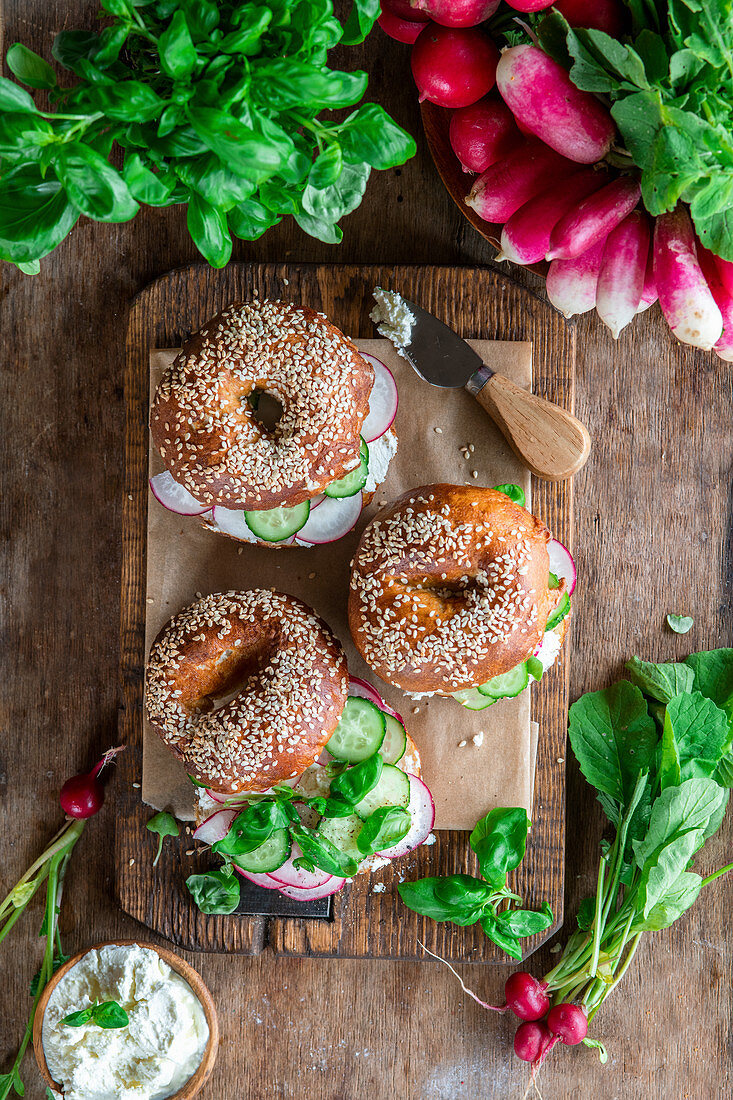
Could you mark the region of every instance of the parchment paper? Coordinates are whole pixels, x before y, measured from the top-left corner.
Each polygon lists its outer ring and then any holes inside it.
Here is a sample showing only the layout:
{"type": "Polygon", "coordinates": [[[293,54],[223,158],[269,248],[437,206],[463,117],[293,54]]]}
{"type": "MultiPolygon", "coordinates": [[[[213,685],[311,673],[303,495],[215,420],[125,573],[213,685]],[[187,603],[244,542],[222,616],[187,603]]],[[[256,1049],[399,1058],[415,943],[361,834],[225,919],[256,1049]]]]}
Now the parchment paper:
{"type": "MultiPolygon", "coordinates": [[[[148,520],[146,652],[164,622],[199,595],[239,588],[273,587],[301,598],[326,620],[345,646],[350,672],[374,683],[386,700],[402,715],[422,754],[423,774],[435,800],[437,829],[470,829],[481,816],[497,805],[531,807],[538,729],[531,730],[529,691],[479,712],[468,711],[452,699],[434,698],[417,701],[379,680],[362,661],[352,643],[346,617],[349,565],[363,527],[383,503],[416,486],[436,482],[490,486],[513,482],[523,486],[530,507],[530,476],[476,400],[461,389],[443,391],[421,380],[386,340],[359,340],[359,347],[385,361],[397,379],[400,403],[395,425],[400,444],[385,481],[353,532],[337,542],[311,549],[287,548],[276,550],[242,544],[203,529],[197,519],[169,513],[150,495],[148,520]],[[466,444],[475,447],[467,462],[460,451],[466,444]]],[[[158,809],[169,809],[185,821],[193,816],[192,787],[180,765],[144,720],[142,800],[158,809]]],[[[531,387],[531,345],[525,342],[471,341],[488,365],[525,387],[531,387]]],[[[151,397],[163,370],[178,353],[174,348],[151,353],[151,397]]],[[[151,444],[150,471],[153,475],[164,468],[151,444]]]]}

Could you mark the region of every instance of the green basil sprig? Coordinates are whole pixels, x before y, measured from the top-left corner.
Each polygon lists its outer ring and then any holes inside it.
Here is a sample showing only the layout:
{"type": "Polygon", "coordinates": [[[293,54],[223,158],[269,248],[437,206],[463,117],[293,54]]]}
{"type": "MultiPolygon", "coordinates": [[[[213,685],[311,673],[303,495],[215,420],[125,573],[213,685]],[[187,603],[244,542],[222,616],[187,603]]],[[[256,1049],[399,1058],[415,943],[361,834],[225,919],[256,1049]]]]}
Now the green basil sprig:
{"type": "Polygon", "coordinates": [[[238,880],[232,871],[231,865],[224,866],[202,874],[188,876],[186,883],[187,887],[199,909],[207,915],[228,915],[236,910],[240,899],[240,888],[238,880]]]}
{"type": "Polygon", "coordinates": [[[159,835],[159,842],[153,862],[153,866],[156,866],[162,852],[163,843],[166,836],[179,836],[180,831],[179,826],[174,816],[167,812],[160,812],[152,816],[146,824],[146,828],[149,832],[159,835]]]}
{"type": "Polygon", "coordinates": [[[62,1024],[72,1027],[78,1027],[91,1023],[105,1030],[120,1029],[129,1025],[129,1018],[127,1013],[117,1001],[110,1000],[103,1002],[98,1002],[85,1009],[70,1013],[61,1020],[62,1024]]]}
{"type": "Polygon", "coordinates": [[[64,30],[53,40],[53,59],[65,71],[60,81],[53,66],[18,42],[5,55],[9,70],[26,86],[48,93],[51,110],[40,110],[31,95],[8,78],[0,77],[0,257],[28,273],[69,234],[80,215],[110,223],[132,220],[142,206],[187,205],[187,230],[210,265],[224,267],[232,253],[232,236],[253,241],[290,214],[308,234],[335,244],[343,237],[338,222],[360,204],[371,170],[395,167],[415,154],[415,142],[377,103],[359,103],[367,88],[367,73],[330,70],[327,55],[335,45],[360,43],[370,31],[380,11],[377,0],[356,0],[343,27],[334,16],[332,0],[282,0],[260,6],[238,0],[101,0],[108,24],[101,31],[64,30]],[[333,112],[354,107],[345,117],[333,112]]]}
{"type": "Polygon", "coordinates": [[[404,903],[414,911],[438,921],[449,921],[462,926],[479,923],[487,936],[513,958],[522,958],[520,939],[547,929],[553,921],[552,909],[546,904],[538,911],[521,908],[521,899],[507,887],[508,873],[518,867],[524,857],[529,821],[524,808],[499,808],[493,810],[477,823],[470,837],[470,845],[478,857],[482,878],[462,874],[440,877],[431,877],[399,884],[398,889],[404,903]]]}

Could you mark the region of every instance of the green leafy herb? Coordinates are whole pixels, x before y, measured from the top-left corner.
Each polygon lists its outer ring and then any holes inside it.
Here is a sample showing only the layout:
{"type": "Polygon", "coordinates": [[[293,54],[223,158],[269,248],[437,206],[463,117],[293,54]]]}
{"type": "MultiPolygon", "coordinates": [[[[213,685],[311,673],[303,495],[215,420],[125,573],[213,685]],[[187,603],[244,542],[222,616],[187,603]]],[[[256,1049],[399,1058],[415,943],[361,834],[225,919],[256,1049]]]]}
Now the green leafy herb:
{"type": "Polygon", "coordinates": [[[98,1002],[85,1009],[70,1013],[61,1019],[61,1024],[72,1027],[80,1027],[90,1023],[106,1030],[120,1029],[129,1025],[129,1018],[127,1012],[114,1000],[98,1002]]]}
{"type": "Polygon", "coordinates": [[[238,881],[231,873],[227,873],[222,867],[202,874],[189,876],[186,881],[187,887],[197,906],[203,913],[211,915],[218,914],[230,914],[237,908],[240,898],[240,889],[238,881]]]}
{"type": "Polygon", "coordinates": [[[687,616],[683,616],[672,614],[667,614],[666,619],[668,625],[673,632],[680,634],[684,634],[688,633],[694,624],[694,618],[687,616]]]}
{"type": "Polygon", "coordinates": [[[159,835],[159,841],[155,857],[152,866],[156,866],[159,860],[162,850],[164,838],[167,836],[178,836],[180,831],[178,823],[172,814],[165,812],[159,812],[152,817],[146,824],[146,828],[149,832],[159,835]]]}
{"type": "Polygon", "coordinates": [[[399,884],[398,891],[407,906],[420,914],[438,921],[449,921],[462,926],[479,923],[487,936],[513,958],[522,959],[520,939],[545,930],[553,923],[552,910],[546,904],[538,911],[523,909],[520,898],[507,887],[507,874],[518,867],[524,857],[529,823],[525,809],[520,808],[494,809],[477,823],[470,837],[470,845],[478,856],[482,878],[462,874],[440,877],[429,877],[399,884]]]}
{"type": "Polygon", "coordinates": [[[494,487],[495,491],[500,492],[507,496],[513,501],[521,506],[525,506],[526,500],[524,491],[520,486],[510,483],[499,485],[494,487]]]}
{"type": "Polygon", "coordinates": [[[141,205],[162,206],[187,203],[187,229],[209,264],[222,268],[231,257],[232,236],[253,241],[290,214],[307,233],[329,242],[341,241],[340,220],[360,204],[372,168],[384,170],[403,163],[415,153],[415,142],[377,103],[356,105],[366,92],[367,73],[329,69],[328,54],[334,46],[361,43],[380,13],[378,0],[356,0],[343,27],[334,16],[332,0],[283,0],[255,7],[232,0],[194,4],[187,0],[103,0],[106,25],[98,32],[65,29],[54,40],[52,57],[65,72],[61,80],[47,61],[17,42],[5,55],[10,72],[29,88],[47,91],[51,110],[41,110],[27,91],[7,78],[0,78],[0,257],[28,272],[70,232],[80,214],[98,221],[121,222],[133,218],[141,205]],[[355,106],[345,117],[333,112],[355,106]]]}

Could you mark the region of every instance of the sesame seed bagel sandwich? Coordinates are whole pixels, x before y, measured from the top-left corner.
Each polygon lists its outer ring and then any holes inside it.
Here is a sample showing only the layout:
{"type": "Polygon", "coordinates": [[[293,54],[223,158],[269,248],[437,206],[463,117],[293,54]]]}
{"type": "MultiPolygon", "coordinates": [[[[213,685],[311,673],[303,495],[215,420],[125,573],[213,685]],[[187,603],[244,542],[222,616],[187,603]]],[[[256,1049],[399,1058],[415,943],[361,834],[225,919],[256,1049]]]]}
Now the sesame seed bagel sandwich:
{"type": "MultiPolygon", "coordinates": [[[[213,593],[181,611],[164,626],[152,645],[147,664],[145,697],[148,719],[165,744],[183,764],[194,786],[195,836],[225,860],[225,870],[234,869],[257,884],[303,900],[335,892],[356,873],[382,865],[424,843],[435,820],[430,792],[420,778],[420,756],[401,719],[366,682],[350,680],[342,645],[313,610],[294,597],[270,589],[213,593]]],[[[197,881],[193,896],[207,890],[197,881]]]]}
{"type": "Polygon", "coordinates": [[[516,696],[555,662],[565,636],[575,579],[575,566],[567,549],[553,539],[544,524],[524,508],[524,494],[520,487],[507,484],[496,489],[438,484],[415,488],[381,510],[364,530],[352,564],[348,610],[350,630],[360,655],[381,679],[415,696],[450,694],[470,709],[483,709],[503,697],[516,696]]]}
{"type": "Polygon", "coordinates": [[[279,301],[258,300],[230,305],[190,338],[161,379],[154,397],[150,420],[152,439],[167,469],[151,479],[151,491],[164,506],[180,514],[198,515],[206,527],[241,541],[274,547],[315,545],[339,539],[351,529],[383,479],[397,448],[397,436],[392,426],[397,408],[397,389],[390,371],[377,360],[360,353],[354,343],[323,315],[307,307],[279,301]]]}

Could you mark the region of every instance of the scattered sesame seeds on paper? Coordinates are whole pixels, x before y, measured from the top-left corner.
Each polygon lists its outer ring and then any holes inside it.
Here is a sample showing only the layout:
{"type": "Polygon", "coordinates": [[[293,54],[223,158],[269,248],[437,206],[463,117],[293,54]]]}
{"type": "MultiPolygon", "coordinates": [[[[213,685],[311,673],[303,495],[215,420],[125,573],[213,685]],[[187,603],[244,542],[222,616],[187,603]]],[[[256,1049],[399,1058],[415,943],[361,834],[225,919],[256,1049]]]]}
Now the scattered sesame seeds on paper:
{"type": "MultiPolygon", "coordinates": [[[[394,373],[401,397],[395,426],[400,444],[378,498],[365,510],[355,530],[337,542],[311,549],[272,549],[242,544],[205,530],[196,517],[179,516],[165,510],[151,497],[148,502],[147,588],[146,653],[163,623],[194,600],[194,593],[272,587],[301,598],[322,616],[345,646],[351,673],[374,683],[393,708],[405,715],[408,729],[421,750],[424,776],[436,800],[436,828],[471,828],[478,817],[496,805],[531,805],[536,737],[531,728],[529,692],[481,712],[470,712],[452,699],[434,697],[421,700],[415,714],[412,699],[376,678],[355,651],[346,622],[349,568],[361,531],[383,500],[392,500],[412,487],[433,482],[465,483],[467,470],[460,446],[473,445],[470,468],[479,472],[472,484],[491,486],[512,481],[523,486],[529,503],[530,478],[477,401],[461,390],[442,391],[422,381],[385,340],[357,340],[360,349],[382,359],[394,373]],[[485,734],[480,746],[472,740],[481,730],[485,734]],[[461,739],[469,744],[459,752],[456,747],[461,739]]],[[[158,809],[171,808],[181,819],[193,818],[192,788],[184,770],[145,722],[143,752],[143,800],[158,809]]],[[[473,342],[491,365],[523,386],[531,383],[531,348],[526,342],[473,342]]],[[[177,353],[171,349],[151,353],[151,389],[177,353]]],[[[154,450],[150,457],[150,474],[156,474],[164,467],[154,450]]]]}

